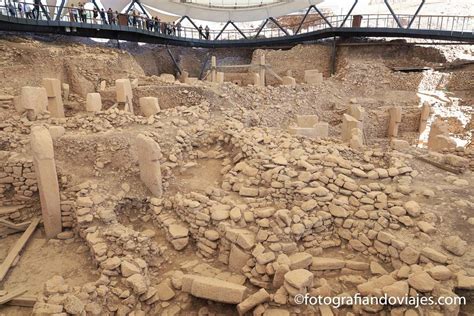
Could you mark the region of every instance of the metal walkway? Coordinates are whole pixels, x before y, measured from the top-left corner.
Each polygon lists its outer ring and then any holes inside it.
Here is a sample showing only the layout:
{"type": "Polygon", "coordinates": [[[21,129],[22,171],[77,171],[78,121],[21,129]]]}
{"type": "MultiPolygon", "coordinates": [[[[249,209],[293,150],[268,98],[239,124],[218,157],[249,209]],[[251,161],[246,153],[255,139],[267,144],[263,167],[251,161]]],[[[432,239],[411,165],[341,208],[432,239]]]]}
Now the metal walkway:
{"type": "Polygon", "coordinates": [[[171,45],[209,48],[290,46],[305,42],[336,37],[376,37],[417,38],[456,41],[474,43],[474,16],[448,16],[404,15],[389,14],[383,15],[350,15],[351,11],[345,16],[324,16],[315,6],[311,6],[298,24],[281,26],[275,18],[269,18],[256,29],[239,29],[237,25],[230,20],[221,31],[211,30],[206,32],[204,28],[198,26],[189,18],[184,16],[175,24],[159,23],[155,20],[139,15],[105,14],[101,17],[100,10],[95,18],[93,11],[62,7],[42,7],[31,13],[19,12],[8,6],[0,8],[0,31],[8,31],[30,33],[41,33],[120,40],[171,45]],[[181,27],[186,23],[193,27],[181,27]],[[318,14],[310,14],[313,9],[318,14]]]}

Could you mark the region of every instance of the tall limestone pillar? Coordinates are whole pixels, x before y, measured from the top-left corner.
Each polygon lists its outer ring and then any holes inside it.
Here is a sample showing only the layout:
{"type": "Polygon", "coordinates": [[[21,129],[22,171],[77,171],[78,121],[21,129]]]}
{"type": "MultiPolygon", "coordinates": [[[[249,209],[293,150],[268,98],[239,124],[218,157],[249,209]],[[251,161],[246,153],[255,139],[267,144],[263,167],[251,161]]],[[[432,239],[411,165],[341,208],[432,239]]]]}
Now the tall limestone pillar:
{"type": "Polygon", "coordinates": [[[31,130],[30,141],[35,171],[37,178],[41,204],[44,226],[47,238],[55,238],[62,230],[60,203],[59,187],[54,156],[53,142],[49,132],[44,126],[34,126],[31,130]]]}
{"type": "Polygon", "coordinates": [[[64,106],[62,98],[62,87],[61,83],[59,79],[51,78],[44,78],[42,85],[46,90],[48,98],[48,110],[51,114],[52,117],[59,118],[65,118],[64,110],[64,106]]]}
{"type": "Polygon", "coordinates": [[[159,159],[162,157],[161,150],[158,144],[151,138],[142,134],[137,136],[137,144],[138,156],[140,171],[140,178],[155,197],[162,197],[162,183],[161,168],[159,159]]]}

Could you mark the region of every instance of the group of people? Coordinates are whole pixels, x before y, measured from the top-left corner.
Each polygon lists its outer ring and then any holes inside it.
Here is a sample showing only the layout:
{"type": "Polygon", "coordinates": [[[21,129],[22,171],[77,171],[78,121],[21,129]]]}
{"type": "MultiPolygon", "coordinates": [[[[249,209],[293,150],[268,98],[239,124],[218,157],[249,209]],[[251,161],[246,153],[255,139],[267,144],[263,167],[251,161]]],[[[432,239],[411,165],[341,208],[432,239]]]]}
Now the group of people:
{"type": "Polygon", "coordinates": [[[89,10],[85,9],[84,4],[79,1],[77,8],[73,3],[69,9],[69,19],[71,22],[92,23],[97,23],[100,21],[104,24],[116,24],[117,22],[118,11],[113,11],[110,7],[106,12],[103,7],[100,11],[94,6],[93,10],[89,10]]]}
{"type": "MultiPolygon", "coordinates": [[[[72,4],[67,10],[65,15],[69,17],[69,22],[82,23],[97,23],[115,25],[119,24],[123,25],[123,22],[119,22],[119,17],[120,13],[110,8],[106,11],[103,7],[100,11],[95,5],[92,10],[86,9],[84,3],[80,2],[76,5],[72,4]]],[[[125,18],[125,23],[131,26],[168,35],[181,37],[183,29],[180,22],[174,22],[170,23],[164,22],[157,16],[150,18],[144,14],[140,14],[135,10],[131,10],[125,18]]],[[[34,0],[33,4],[20,2],[16,5],[9,1],[7,8],[11,16],[19,16],[23,18],[41,19],[40,9],[45,10],[42,7],[41,0],[34,0]]],[[[202,25],[198,27],[199,39],[203,39],[210,40],[210,28],[206,25],[204,29],[202,25]]]]}
{"type": "Polygon", "coordinates": [[[34,0],[33,4],[27,3],[22,3],[20,1],[17,5],[13,4],[10,0],[7,7],[10,15],[14,17],[18,16],[22,18],[36,19],[40,19],[40,14],[41,0],[34,0]]]}

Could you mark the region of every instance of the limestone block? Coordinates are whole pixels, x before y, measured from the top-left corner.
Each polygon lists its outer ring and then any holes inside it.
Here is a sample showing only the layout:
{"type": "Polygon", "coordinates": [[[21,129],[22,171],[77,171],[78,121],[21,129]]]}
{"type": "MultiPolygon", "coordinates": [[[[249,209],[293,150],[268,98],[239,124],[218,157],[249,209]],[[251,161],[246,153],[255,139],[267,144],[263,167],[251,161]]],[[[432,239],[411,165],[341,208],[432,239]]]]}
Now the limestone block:
{"type": "Polygon", "coordinates": [[[244,286],[220,280],[219,279],[188,274],[183,276],[182,283],[183,281],[182,291],[189,293],[194,296],[201,298],[224,303],[233,304],[238,304],[242,302],[246,294],[247,288],[244,286]]]}
{"type": "Polygon", "coordinates": [[[140,170],[140,178],[155,197],[161,197],[162,193],[162,185],[161,168],[159,159],[162,157],[161,150],[158,144],[151,138],[147,136],[141,134],[137,136],[137,144],[138,158],[140,170]]]}
{"type": "Polygon", "coordinates": [[[229,258],[229,270],[237,273],[241,273],[242,272],[242,268],[246,265],[247,261],[251,258],[250,254],[247,253],[235,244],[232,244],[230,253],[229,258]]]}
{"type": "Polygon", "coordinates": [[[160,77],[164,82],[173,83],[175,82],[175,78],[174,75],[170,74],[169,74],[164,73],[160,75],[160,77]]]}
{"type": "Polygon", "coordinates": [[[362,130],[362,123],[353,117],[347,114],[343,114],[342,125],[342,140],[345,142],[349,142],[352,138],[352,130],[355,128],[362,130]]]}
{"type": "Polygon", "coordinates": [[[317,70],[305,70],[304,79],[304,81],[308,84],[313,85],[317,85],[323,82],[323,74],[317,70]]]}
{"type": "Polygon", "coordinates": [[[422,107],[420,117],[419,129],[419,133],[423,133],[423,132],[426,128],[428,119],[430,115],[431,111],[431,107],[429,103],[425,102],[422,107]]]}
{"type": "Polygon", "coordinates": [[[436,137],[439,135],[443,135],[447,136],[449,133],[448,127],[446,123],[440,119],[438,117],[431,125],[431,127],[428,139],[428,148],[431,149],[435,145],[436,141],[436,137]]]}
{"type": "Polygon", "coordinates": [[[450,137],[446,135],[437,135],[432,141],[429,145],[429,149],[434,151],[438,151],[439,152],[445,150],[452,150],[456,149],[456,144],[455,140],[450,137]]]}
{"type": "Polygon", "coordinates": [[[262,86],[260,78],[260,75],[257,73],[250,73],[251,81],[252,81],[254,86],[262,86]]]}
{"type": "Polygon", "coordinates": [[[51,126],[48,128],[52,139],[55,140],[59,138],[65,134],[65,128],[62,126],[51,126]]]}
{"type": "Polygon", "coordinates": [[[47,238],[54,238],[62,231],[60,201],[59,190],[54,154],[53,142],[49,132],[44,126],[34,126],[31,130],[31,137],[30,141],[38,187],[42,211],[42,215],[45,231],[47,238]]]}
{"type": "Polygon", "coordinates": [[[308,128],[290,127],[288,131],[289,131],[289,133],[293,135],[306,137],[314,139],[328,137],[328,123],[322,122],[321,123],[317,123],[314,128],[308,128]]]}
{"type": "Polygon", "coordinates": [[[398,135],[398,129],[399,125],[401,122],[402,113],[401,111],[401,107],[397,106],[398,107],[393,107],[389,109],[389,120],[388,133],[388,137],[397,137],[398,135]]]}
{"type": "Polygon", "coordinates": [[[160,112],[160,108],[158,98],[154,97],[143,97],[139,99],[139,101],[140,107],[143,114],[147,117],[154,115],[160,112]]]}
{"type": "Polygon", "coordinates": [[[216,82],[219,84],[223,84],[225,80],[225,76],[224,72],[217,72],[216,77],[216,82]]]}
{"type": "Polygon", "coordinates": [[[46,89],[47,95],[48,98],[61,97],[62,93],[61,88],[61,83],[59,79],[51,78],[44,78],[42,81],[42,86],[46,89]]]}
{"type": "Polygon", "coordinates": [[[87,94],[86,103],[86,111],[89,112],[97,112],[102,110],[102,102],[100,93],[89,93],[87,94]]]}
{"type": "Polygon", "coordinates": [[[327,122],[319,122],[315,124],[313,128],[315,130],[315,134],[320,138],[326,138],[328,137],[329,125],[327,122]]]}
{"type": "Polygon", "coordinates": [[[390,145],[392,149],[399,151],[402,151],[407,149],[411,146],[410,145],[407,141],[403,140],[399,140],[399,139],[392,138],[390,145]]]}
{"type": "Polygon", "coordinates": [[[351,132],[352,132],[352,136],[350,141],[349,143],[350,147],[356,150],[362,150],[363,148],[363,137],[362,130],[358,128],[353,128],[351,132]]]}
{"type": "Polygon", "coordinates": [[[70,86],[68,84],[64,83],[62,83],[62,93],[63,99],[64,101],[68,101],[69,99],[70,90],[70,86]]]}
{"type": "Polygon", "coordinates": [[[133,98],[133,93],[131,83],[129,79],[120,79],[116,80],[116,88],[117,102],[122,102],[122,103],[126,102],[130,102],[133,98]]]}
{"type": "Polygon", "coordinates": [[[315,124],[319,122],[319,119],[317,115],[297,115],[296,118],[296,120],[298,127],[306,128],[310,128],[314,127],[315,124]]]}
{"type": "Polygon", "coordinates": [[[362,122],[365,116],[365,111],[363,107],[359,105],[353,104],[352,103],[349,107],[348,114],[356,119],[362,122]]]}
{"type": "Polygon", "coordinates": [[[180,75],[179,77],[179,81],[183,83],[185,83],[186,80],[189,76],[189,72],[183,70],[180,75]]]}
{"type": "Polygon", "coordinates": [[[49,97],[48,100],[48,105],[47,107],[52,117],[59,118],[63,118],[65,117],[64,110],[64,106],[61,95],[58,96],[60,97],[49,97]]]}
{"type": "Polygon", "coordinates": [[[237,306],[237,309],[239,313],[239,315],[243,315],[259,304],[262,304],[268,301],[270,301],[270,294],[263,288],[258,291],[247,298],[237,306]]]}
{"type": "Polygon", "coordinates": [[[47,110],[48,103],[48,99],[46,89],[42,87],[34,87],[26,86],[21,88],[20,101],[21,103],[20,108],[26,110],[33,110],[35,114],[41,113],[47,110]]]}
{"type": "Polygon", "coordinates": [[[192,85],[196,84],[199,81],[198,78],[194,77],[189,77],[185,79],[185,84],[192,85]]]}
{"type": "Polygon", "coordinates": [[[291,86],[293,88],[297,87],[296,86],[296,82],[295,78],[294,78],[290,76],[286,76],[282,77],[282,85],[287,86],[291,86]]]}

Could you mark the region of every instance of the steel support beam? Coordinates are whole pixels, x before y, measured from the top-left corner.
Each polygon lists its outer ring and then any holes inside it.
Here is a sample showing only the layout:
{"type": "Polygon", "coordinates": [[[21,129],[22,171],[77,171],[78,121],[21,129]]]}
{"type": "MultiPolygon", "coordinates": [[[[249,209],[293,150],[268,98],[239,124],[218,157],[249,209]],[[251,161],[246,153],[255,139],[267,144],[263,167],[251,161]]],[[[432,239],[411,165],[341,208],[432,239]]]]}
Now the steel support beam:
{"type": "Polygon", "coordinates": [[[345,18],[340,26],[340,28],[342,28],[351,14],[356,5],[357,5],[358,1],[359,0],[355,0],[355,1],[351,8],[347,14],[345,18]]]}
{"type": "Polygon", "coordinates": [[[422,0],[422,1],[417,9],[417,10],[409,23],[407,27],[407,29],[411,28],[412,25],[414,21],[418,15],[425,3],[425,0],[422,0]]]}
{"type": "Polygon", "coordinates": [[[284,32],[286,36],[290,36],[290,35],[287,31],[287,30],[282,27],[278,22],[277,20],[272,17],[270,17],[269,20],[273,22],[278,28],[284,32]]]}
{"type": "Polygon", "coordinates": [[[63,11],[66,0],[61,0],[60,6],[59,6],[57,14],[55,20],[58,21],[61,19],[62,11],[63,11]]]}
{"type": "Polygon", "coordinates": [[[226,27],[232,22],[228,21],[221,30],[216,37],[215,40],[219,40],[218,39],[222,34],[226,28],[226,27]]]}
{"type": "Polygon", "coordinates": [[[125,13],[128,14],[129,14],[129,13],[134,6],[135,2],[135,0],[133,0],[130,4],[125,13]]]}
{"type": "Polygon", "coordinates": [[[98,5],[95,0],[92,0],[92,2],[94,5],[94,6],[97,10],[99,13],[101,11],[100,7],[98,5]]]}
{"type": "Polygon", "coordinates": [[[135,0],[134,2],[139,6],[142,11],[147,17],[148,18],[150,18],[150,16],[143,6],[139,0],[135,0]]]}
{"type": "Polygon", "coordinates": [[[230,24],[233,25],[236,30],[241,34],[244,39],[247,39],[247,37],[237,26],[234,22],[230,21],[230,24]]]}
{"type": "Polygon", "coordinates": [[[168,46],[166,46],[167,50],[168,53],[176,69],[180,76],[183,73],[171,51],[168,46]]]}
{"type": "Polygon", "coordinates": [[[254,38],[258,38],[258,37],[263,29],[266,25],[268,23],[269,19],[266,19],[259,28],[255,36],[254,37],[254,38]]]}
{"type": "Polygon", "coordinates": [[[322,13],[315,5],[311,5],[306,12],[295,33],[295,35],[299,33],[305,21],[311,10],[314,9],[323,19],[330,28],[334,27],[332,25],[322,13]]]}
{"type": "MultiPolygon", "coordinates": [[[[51,19],[51,18],[48,11],[47,11],[42,2],[41,1],[39,5],[40,5],[41,10],[45,16],[48,21],[52,20],[51,19]]],[[[39,12],[38,13],[39,15],[39,12]]]]}
{"type": "Polygon", "coordinates": [[[201,30],[199,28],[189,16],[184,16],[177,22],[179,23],[183,22],[182,21],[186,19],[187,20],[191,23],[196,30],[200,33],[203,38],[205,38],[205,36],[201,30]]]}
{"type": "Polygon", "coordinates": [[[215,40],[219,40],[218,39],[222,34],[224,32],[228,25],[232,25],[242,36],[245,39],[247,39],[247,37],[237,26],[233,21],[228,21],[221,30],[216,37],[215,40]]]}
{"type": "Polygon", "coordinates": [[[399,27],[399,28],[403,28],[403,27],[400,21],[396,15],[388,1],[389,0],[384,0],[385,5],[386,5],[390,12],[392,16],[396,22],[399,27]]]}

